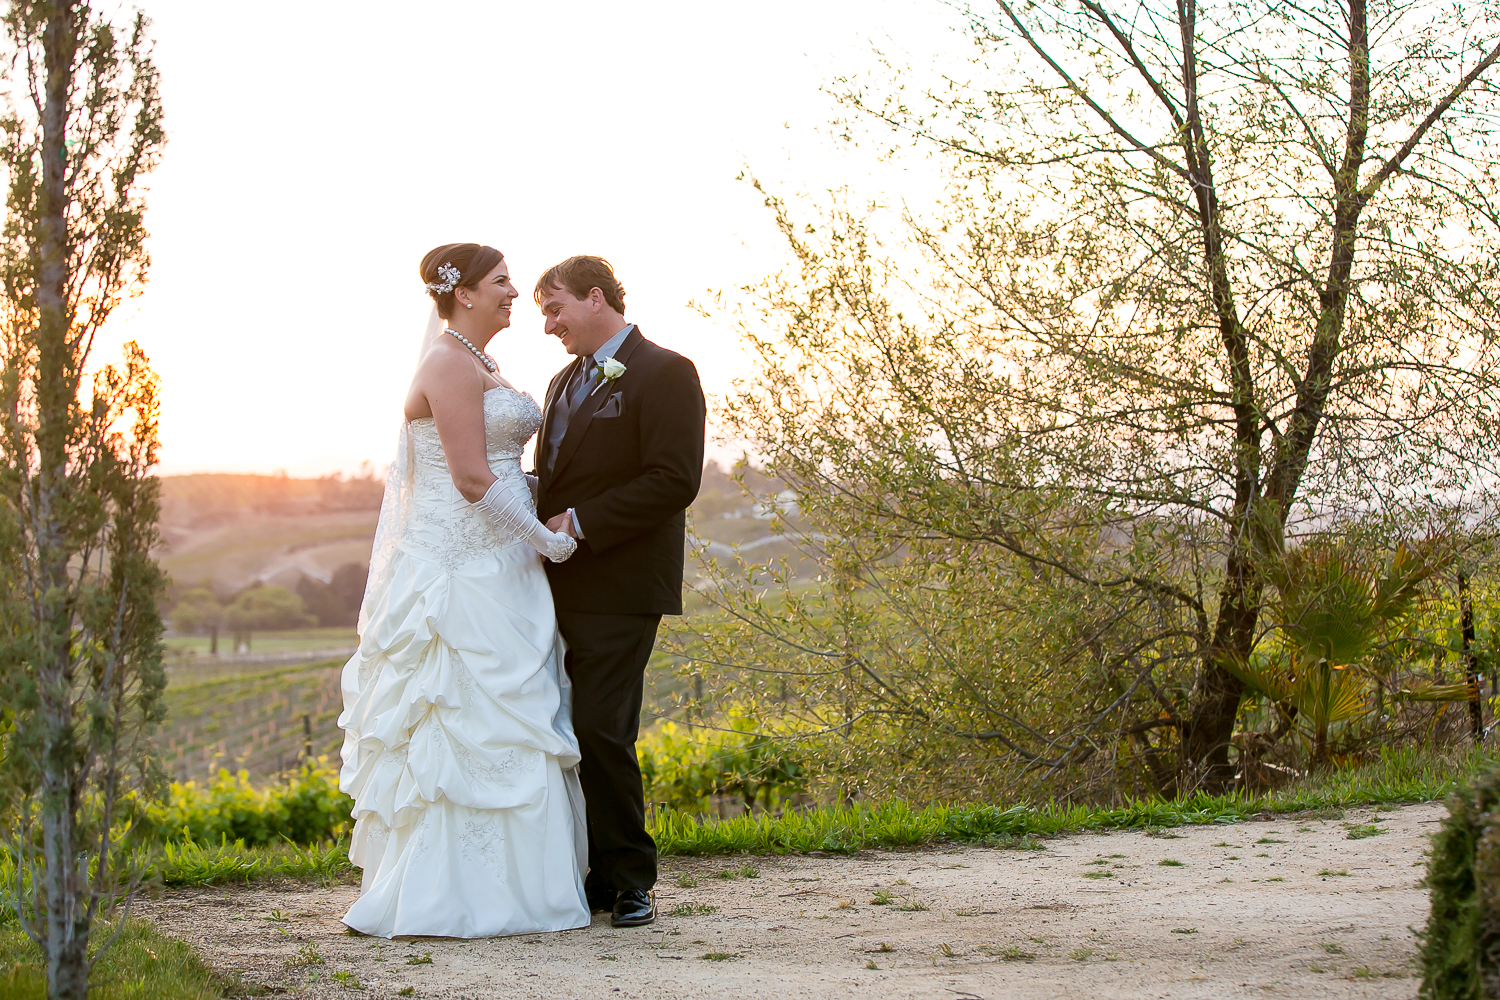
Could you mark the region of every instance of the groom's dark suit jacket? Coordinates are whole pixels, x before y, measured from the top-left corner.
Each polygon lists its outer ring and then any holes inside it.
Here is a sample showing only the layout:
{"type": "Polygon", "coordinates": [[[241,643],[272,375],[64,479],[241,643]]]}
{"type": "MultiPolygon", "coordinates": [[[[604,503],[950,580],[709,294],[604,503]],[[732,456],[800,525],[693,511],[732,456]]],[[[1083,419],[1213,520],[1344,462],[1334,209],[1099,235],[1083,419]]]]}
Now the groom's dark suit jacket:
{"type": "Polygon", "coordinates": [[[545,447],[561,394],[581,362],[577,360],[555,376],[548,389],[537,457],[538,513],[543,522],[573,507],[585,535],[576,554],[563,564],[545,563],[558,610],[618,614],[681,614],[686,510],[699,491],[704,455],[706,405],[696,369],[691,360],[646,340],[638,327],[628,335],[614,356],[627,370],[614,384],[603,384],[573,413],[549,473],[545,447]]]}

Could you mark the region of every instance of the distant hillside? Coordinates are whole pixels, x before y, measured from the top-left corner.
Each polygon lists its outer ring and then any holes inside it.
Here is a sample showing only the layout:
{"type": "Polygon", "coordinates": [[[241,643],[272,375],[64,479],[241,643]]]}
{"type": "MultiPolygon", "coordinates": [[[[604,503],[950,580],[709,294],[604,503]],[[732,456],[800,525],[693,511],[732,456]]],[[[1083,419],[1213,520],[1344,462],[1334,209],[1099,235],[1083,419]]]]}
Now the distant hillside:
{"type": "Polygon", "coordinates": [[[383,490],[383,480],[372,478],[343,478],[297,479],[280,476],[206,474],[165,477],[162,481],[163,523],[201,526],[240,516],[247,512],[285,515],[378,510],[383,490]]]}
{"type": "Polygon", "coordinates": [[[367,564],[384,485],[378,479],[305,479],[241,475],[164,476],[161,563],[179,587],[205,583],[228,593],[256,581],[293,586],[305,575],[326,582],[337,567],[349,562],[367,564]]]}
{"type": "MultiPolygon", "coordinates": [[[[383,490],[383,479],[299,478],[241,475],[191,475],[163,477],[163,543],[157,555],[178,588],[206,584],[224,594],[257,582],[295,588],[304,576],[327,583],[337,568],[348,563],[367,565],[383,490]]],[[[769,521],[722,468],[711,462],[705,469],[702,488],[692,513],[695,532],[712,542],[711,553],[723,555],[734,545],[761,558],[787,550],[786,543],[769,535],[769,521]]],[[[753,473],[751,485],[759,493],[771,493],[771,484],[753,473]]]]}

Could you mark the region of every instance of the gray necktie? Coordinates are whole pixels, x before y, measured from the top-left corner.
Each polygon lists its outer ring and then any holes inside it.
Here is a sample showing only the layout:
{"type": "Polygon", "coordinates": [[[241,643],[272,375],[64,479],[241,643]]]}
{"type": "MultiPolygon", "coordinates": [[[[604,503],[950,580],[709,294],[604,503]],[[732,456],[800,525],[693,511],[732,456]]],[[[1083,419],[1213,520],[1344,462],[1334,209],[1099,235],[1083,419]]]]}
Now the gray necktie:
{"type": "Polygon", "coordinates": [[[594,359],[592,355],[583,357],[580,371],[575,374],[576,385],[571,389],[569,396],[568,413],[570,417],[585,397],[586,393],[592,382],[595,369],[594,359]]]}
{"type": "Polygon", "coordinates": [[[594,368],[593,357],[589,355],[582,358],[582,363],[566,387],[554,414],[548,437],[548,447],[547,458],[549,473],[555,463],[561,443],[566,434],[571,417],[585,398],[593,379],[594,368]]]}

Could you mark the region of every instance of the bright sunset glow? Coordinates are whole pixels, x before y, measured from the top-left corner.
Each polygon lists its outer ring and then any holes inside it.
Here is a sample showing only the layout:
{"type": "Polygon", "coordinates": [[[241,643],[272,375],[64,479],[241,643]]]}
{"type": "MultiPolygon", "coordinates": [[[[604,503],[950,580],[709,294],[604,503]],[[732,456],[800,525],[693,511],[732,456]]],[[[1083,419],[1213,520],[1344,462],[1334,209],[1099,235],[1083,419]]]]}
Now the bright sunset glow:
{"type": "Polygon", "coordinates": [[[455,0],[446,4],[346,3],[227,5],[146,0],[157,43],[170,143],[147,198],[152,266],[147,292],[122,307],[109,327],[113,341],[137,339],[164,383],[163,472],[230,471],[316,475],[386,464],[427,306],[415,265],[432,245],[468,239],[503,250],[523,294],[513,326],[490,345],[509,379],[539,396],[567,355],[545,335],[528,294],[536,273],[574,252],[611,258],[628,291],[627,314],[652,338],[695,359],[709,393],[723,392],[744,360],[730,332],[705,322],[686,307],[707,290],[750,282],[782,261],[779,237],[753,188],[735,179],[744,165],[787,189],[824,190],[868,175],[874,151],[843,152],[823,129],[835,106],[818,88],[835,75],[870,68],[872,44],[911,58],[964,45],[953,11],[935,2],[772,2],[751,10],[678,2],[627,8],[605,3],[523,4],[455,0]]]}

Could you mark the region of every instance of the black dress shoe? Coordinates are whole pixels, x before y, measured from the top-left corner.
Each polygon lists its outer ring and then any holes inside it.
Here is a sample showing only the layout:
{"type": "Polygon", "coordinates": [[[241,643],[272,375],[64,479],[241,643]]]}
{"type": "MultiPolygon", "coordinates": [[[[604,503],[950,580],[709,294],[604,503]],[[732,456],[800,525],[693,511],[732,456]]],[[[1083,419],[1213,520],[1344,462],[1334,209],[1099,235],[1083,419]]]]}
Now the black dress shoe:
{"type": "Polygon", "coordinates": [[[617,895],[616,890],[597,890],[587,889],[586,898],[591,914],[602,913],[612,913],[617,895]]]}
{"type": "Polygon", "coordinates": [[[632,927],[646,925],[654,922],[656,916],[652,894],[648,890],[636,889],[627,889],[619,892],[613,907],[611,922],[613,927],[632,927]]]}

